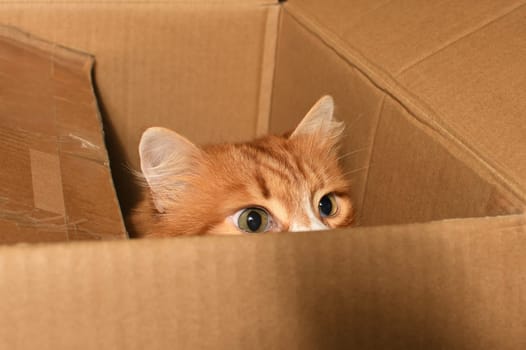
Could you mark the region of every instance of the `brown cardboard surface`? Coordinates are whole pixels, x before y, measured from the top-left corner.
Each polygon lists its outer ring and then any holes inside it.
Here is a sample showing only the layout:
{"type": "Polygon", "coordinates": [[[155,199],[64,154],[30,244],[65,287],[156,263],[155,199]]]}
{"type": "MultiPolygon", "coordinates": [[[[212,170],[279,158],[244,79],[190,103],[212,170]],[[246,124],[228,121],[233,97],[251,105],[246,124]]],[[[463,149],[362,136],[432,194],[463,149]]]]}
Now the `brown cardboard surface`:
{"type": "Polygon", "coordinates": [[[511,216],[478,219],[450,220],[422,225],[358,228],[351,231],[321,232],[233,237],[207,237],[155,240],[83,243],[0,248],[0,274],[8,283],[0,283],[0,347],[7,349],[118,349],[156,349],[176,347],[180,349],[423,349],[519,349],[524,347],[526,257],[522,248],[526,243],[526,222],[524,217],[511,216]]]}
{"type": "Polygon", "coordinates": [[[436,131],[436,127],[420,120],[388,91],[379,88],[371,78],[338,52],[328,47],[326,41],[285,10],[281,17],[281,33],[278,49],[276,75],[274,85],[271,130],[280,132],[292,127],[305,111],[303,106],[308,106],[320,95],[330,93],[334,95],[337,106],[337,116],[345,120],[347,125],[346,136],[342,151],[343,161],[353,181],[353,198],[357,213],[356,225],[398,224],[412,222],[422,222],[447,218],[498,215],[514,212],[522,212],[524,205],[516,197],[500,186],[488,170],[479,164],[461,147],[451,142],[436,131]]]}
{"type": "Polygon", "coordinates": [[[465,1],[452,6],[447,0],[426,5],[416,1],[374,1],[366,2],[337,0],[325,2],[291,0],[284,6],[287,11],[352,65],[357,67],[381,89],[391,95],[413,114],[415,119],[430,126],[450,144],[455,144],[464,150],[457,156],[483,173],[486,180],[512,193],[523,205],[526,201],[526,188],[524,184],[524,127],[522,122],[524,73],[521,53],[524,48],[523,7],[524,1],[480,2],[465,1]]]}
{"type": "Polygon", "coordinates": [[[495,21],[526,4],[524,0],[481,1],[465,0],[460,2],[442,1],[435,1],[431,3],[423,3],[418,0],[371,0],[330,0],[326,1],[308,0],[289,0],[286,5],[292,12],[306,16],[314,21],[313,25],[318,25],[328,30],[345,45],[359,52],[367,62],[363,64],[371,64],[391,75],[396,76],[413,64],[440,51],[444,48],[495,21]]]}
{"type": "Polygon", "coordinates": [[[431,57],[408,68],[400,77],[402,83],[417,94],[419,99],[436,111],[438,119],[466,144],[471,146],[478,157],[482,158],[495,173],[499,173],[526,201],[526,125],[525,121],[526,109],[526,66],[523,59],[526,55],[526,8],[523,6],[465,37],[461,40],[453,43],[431,57]]]}
{"type": "Polygon", "coordinates": [[[56,45],[37,40],[12,28],[0,27],[0,127],[1,141],[0,146],[1,178],[0,199],[0,242],[38,242],[56,240],[122,238],[126,235],[113,186],[96,103],[92,89],[91,78],[92,57],[65,49],[56,45]]]}
{"type": "Polygon", "coordinates": [[[397,224],[411,222],[422,222],[447,218],[503,215],[512,212],[522,212],[524,207],[510,194],[485,180],[478,169],[471,167],[457,158],[463,150],[444,147],[444,141],[439,139],[435,133],[427,127],[416,122],[412,116],[392,98],[386,97],[378,126],[368,179],[361,223],[365,225],[378,224],[397,224]]]}
{"type": "Polygon", "coordinates": [[[126,164],[136,168],[138,163],[137,146],[141,133],[149,126],[161,125],[172,128],[195,142],[206,143],[230,140],[234,141],[250,139],[257,133],[266,131],[266,123],[258,125],[258,115],[265,119],[268,110],[273,58],[277,26],[278,0],[226,1],[73,1],[17,2],[4,3],[0,12],[0,22],[20,27],[34,34],[96,56],[95,80],[109,138],[109,147],[117,190],[125,210],[137,200],[126,164]]]}

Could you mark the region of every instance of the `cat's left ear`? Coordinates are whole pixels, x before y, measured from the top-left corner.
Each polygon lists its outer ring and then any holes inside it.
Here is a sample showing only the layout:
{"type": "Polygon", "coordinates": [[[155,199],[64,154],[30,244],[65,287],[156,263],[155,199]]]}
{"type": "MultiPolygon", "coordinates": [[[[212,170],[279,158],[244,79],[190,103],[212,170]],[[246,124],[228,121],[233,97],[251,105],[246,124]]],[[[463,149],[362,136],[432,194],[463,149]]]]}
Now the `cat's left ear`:
{"type": "Polygon", "coordinates": [[[313,136],[319,138],[324,141],[330,141],[335,144],[338,142],[342,134],[344,127],[343,122],[335,120],[333,116],[334,110],[334,102],[332,96],[326,95],[319,99],[313,107],[309,111],[293,132],[289,138],[292,139],[302,136],[313,136]]]}
{"type": "Polygon", "coordinates": [[[165,128],[159,127],[151,127],[143,133],[139,146],[139,154],[142,173],[151,191],[153,202],[157,210],[161,213],[165,212],[170,203],[175,201],[187,185],[188,179],[195,170],[200,159],[201,154],[199,148],[182,136],[175,132],[165,128]]]}

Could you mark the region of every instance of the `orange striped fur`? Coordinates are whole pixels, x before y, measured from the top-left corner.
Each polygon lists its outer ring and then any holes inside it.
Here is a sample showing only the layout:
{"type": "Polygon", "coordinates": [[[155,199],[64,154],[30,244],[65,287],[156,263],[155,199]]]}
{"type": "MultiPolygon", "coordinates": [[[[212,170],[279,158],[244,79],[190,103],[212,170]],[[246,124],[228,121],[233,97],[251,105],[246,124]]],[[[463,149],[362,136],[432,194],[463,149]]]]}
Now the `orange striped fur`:
{"type": "Polygon", "coordinates": [[[145,195],[143,200],[128,219],[130,229],[135,237],[158,237],[207,234],[240,234],[246,231],[238,227],[244,208],[259,208],[269,215],[264,232],[314,230],[348,226],[352,223],[353,211],[350,196],[350,184],[345,178],[338,162],[338,145],[344,124],[333,119],[333,102],[331,97],[324,95],[309,112],[293,132],[285,136],[266,136],[247,143],[229,143],[198,147],[175,132],[162,128],[150,128],[144,133],[139,147],[142,174],[145,184],[145,195]],[[326,194],[330,194],[333,213],[325,217],[319,207],[320,201],[326,194]]]}

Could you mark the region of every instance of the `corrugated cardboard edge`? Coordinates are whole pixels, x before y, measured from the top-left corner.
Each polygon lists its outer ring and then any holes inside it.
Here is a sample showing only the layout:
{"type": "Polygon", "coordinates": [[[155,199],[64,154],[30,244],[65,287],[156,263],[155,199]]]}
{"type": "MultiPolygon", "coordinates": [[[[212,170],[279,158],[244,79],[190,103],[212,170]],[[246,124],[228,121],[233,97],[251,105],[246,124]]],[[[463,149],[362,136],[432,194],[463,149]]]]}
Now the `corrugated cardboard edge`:
{"type": "MultiPolygon", "coordinates": [[[[356,338],[366,333],[365,349],[378,342],[376,332],[385,332],[379,339],[394,341],[393,348],[406,348],[433,340],[439,347],[454,339],[454,345],[475,344],[474,338],[486,335],[478,328],[463,329],[464,323],[477,318],[468,307],[452,311],[468,318],[448,316],[449,298],[473,289],[474,298],[452,300],[455,305],[479,306],[486,296],[477,294],[505,275],[512,289],[511,297],[517,297],[522,282],[519,275],[524,271],[518,251],[486,257],[485,266],[494,262],[491,272],[478,267],[478,259],[495,245],[499,252],[525,241],[526,221],[524,216],[504,216],[475,219],[447,220],[425,224],[362,228],[353,231],[315,232],[245,236],[219,236],[132,241],[80,242],[73,243],[0,247],[0,273],[9,283],[0,284],[0,347],[24,349],[94,348],[161,349],[169,344],[180,349],[234,349],[277,348],[324,349],[356,344],[356,338]],[[482,282],[482,287],[470,286],[465,277],[482,282]],[[464,335],[450,339],[449,326],[464,335]],[[403,325],[386,323],[398,317],[403,325]],[[451,321],[446,327],[442,319],[451,321]],[[412,323],[422,319],[423,325],[412,323]]],[[[515,299],[503,299],[505,310],[496,305],[488,305],[494,321],[504,321],[506,308],[513,306],[515,299]]],[[[515,334],[517,326],[509,330],[500,322],[490,334],[515,334]]],[[[500,338],[501,344],[516,341],[510,338],[500,338]]],[[[488,339],[483,339],[482,344],[488,345],[488,339]]]]}
{"type": "Polygon", "coordinates": [[[91,72],[95,59],[93,55],[79,51],[66,47],[60,45],[35,36],[20,29],[12,26],[0,25],[0,35],[18,42],[28,46],[34,47],[43,51],[52,52],[55,57],[81,61],[88,60],[83,68],[87,72],[91,72]]]}
{"type": "Polygon", "coordinates": [[[436,112],[403,86],[390,74],[369,60],[356,48],[351,46],[329,30],[321,23],[314,19],[297,4],[286,2],[282,8],[306,29],[321,40],[340,57],[367,76],[375,86],[396,101],[414,117],[414,121],[421,127],[428,130],[431,135],[458,158],[469,166],[485,174],[485,178],[489,177],[499,186],[508,191],[522,202],[526,204],[526,194],[518,183],[514,182],[498,164],[494,164],[485,156],[463,141],[461,137],[455,133],[437,117],[436,112]]]}
{"type": "MultiPolygon", "coordinates": [[[[91,90],[95,103],[97,103],[97,98],[93,84],[93,68],[95,63],[95,59],[93,55],[66,47],[35,36],[21,30],[12,26],[0,25],[0,35],[13,40],[14,42],[23,44],[35,48],[44,52],[52,53],[53,57],[60,59],[65,59],[74,61],[85,62],[82,68],[88,77],[91,84],[91,90]]],[[[109,180],[113,191],[113,196],[116,206],[120,208],[113,180],[108,162],[108,173],[111,175],[109,180]]],[[[102,135],[101,136],[105,143],[104,132],[102,118],[98,105],[96,109],[96,114],[102,135]]],[[[128,234],[125,228],[122,213],[119,209],[120,220],[123,233],[128,237],[128,234]]],[[[109,155],[105,146],[104,153],[105,158],[109,161],[109,155]]]]}

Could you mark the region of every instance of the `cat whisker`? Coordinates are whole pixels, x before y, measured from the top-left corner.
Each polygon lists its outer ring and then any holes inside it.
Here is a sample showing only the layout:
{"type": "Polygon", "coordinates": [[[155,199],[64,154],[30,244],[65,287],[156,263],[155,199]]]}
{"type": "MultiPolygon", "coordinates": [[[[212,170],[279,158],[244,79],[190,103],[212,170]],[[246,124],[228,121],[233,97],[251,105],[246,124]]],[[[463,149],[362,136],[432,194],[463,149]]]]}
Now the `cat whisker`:
{"type": "Polygon", "coordinates": [[[346,178],[350,175],[356,173],[369,169],[372,165],[368,165],[370,166],[366,166],[350,170],[341,174],[341,175],[331,177],[324,179],[329,182],[337,181],[341,181],[341,180],[346,178]]]}
{"type": "Polygon", "coordinates": [[[337,158],[339,160],[341,160],[348,157],[360,152],[367,151],[365,150],[370,150],[370,147],[363,147],[350,152],[346,153],[342,155],[337,158]]]}
{"type": "Polygon", "coordinates": [[[373,166],[373,164],[370,164],[370,165],[354,169],[351,170],[344,173],[343,176],[347,176],[358,172],[366,170],[373,166]]]}
{"type": "Polygon", "coordinates": [[[133,168],[131,164],[127,163],[122,163],[122,168],[124,168],[128,173],[132,175],[135,184],[142,186],[148,186],[144,177],[143,173],[139,170],[133,168]]]}
{"type": "Polygon", "coordinates": [[[349,122],[346,126],[348,128],[352,128],[352,126],[365,117],[366,114],[364,113],[360,113],[357,117],[349,122]]]}

